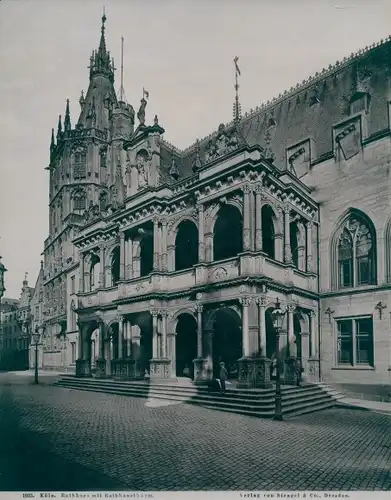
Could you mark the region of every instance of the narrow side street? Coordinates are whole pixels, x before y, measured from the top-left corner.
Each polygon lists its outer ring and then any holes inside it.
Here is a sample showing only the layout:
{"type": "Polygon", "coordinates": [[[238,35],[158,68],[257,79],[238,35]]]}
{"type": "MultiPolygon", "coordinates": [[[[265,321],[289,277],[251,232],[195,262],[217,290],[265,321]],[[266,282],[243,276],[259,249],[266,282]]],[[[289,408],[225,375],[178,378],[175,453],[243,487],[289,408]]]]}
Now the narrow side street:
{"type": "Polygon", "coordinates": [[[0,377],[0,490],[7,490],[218,490],[365,490],[391,490],[391,416],[358,410],[336,409],[293,418],[282,423],[229,414],[183,404],[160,406],[149,404],[145,400],[52,387],[47,379],[42,385],[32,386],[29,378],[3,373],[0,377]]]}

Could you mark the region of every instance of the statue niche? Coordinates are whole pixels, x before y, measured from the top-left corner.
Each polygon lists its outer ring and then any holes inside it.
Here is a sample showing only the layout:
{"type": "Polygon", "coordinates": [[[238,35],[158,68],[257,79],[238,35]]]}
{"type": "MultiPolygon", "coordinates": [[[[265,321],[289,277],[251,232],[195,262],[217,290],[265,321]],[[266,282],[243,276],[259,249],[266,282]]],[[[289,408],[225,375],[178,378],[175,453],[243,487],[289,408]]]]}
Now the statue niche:
{"type": "Polygon", "coordinates": [[[146,150],[142,150],[137,153],[136,158],[136,167],[138,175],[138,188],[141,189],[147,187],[149,184],[149,167],[148,160],[149,156],[146,150]]]}

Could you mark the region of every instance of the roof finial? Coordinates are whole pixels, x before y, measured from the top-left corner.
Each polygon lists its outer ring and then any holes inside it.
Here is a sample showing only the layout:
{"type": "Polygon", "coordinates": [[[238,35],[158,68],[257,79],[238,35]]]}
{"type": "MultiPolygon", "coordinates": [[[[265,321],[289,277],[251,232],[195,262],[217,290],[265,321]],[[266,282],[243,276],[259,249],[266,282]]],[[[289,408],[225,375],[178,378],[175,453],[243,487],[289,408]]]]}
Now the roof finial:
{"type": "Polygon", "coordinates": [[[67,99],[66,104],[66,109],[64,123],[64,131],[70,131],[71,129],[70,113],[69,104],[69,99],[67,99]]]}
{"type": "Polygon", "coordinates": [[[176,181],[179,177],[179,172],[175,159],[174,150],[172,150],[172,164],[169,173],[176,181]]]}
{"type": "Polygon", "coordinates": [[[120,73],[121,80],[121,84],[119,92],[119,101],[122,102],[126,102],[126,100],[123,82],[124,71],[123,68],[123,64],[124,44],[124,38],[125,37],[121,36],[121,75],[120,73]]]}
{"type": "Polygon", "coordinates": [[[241,106],[239,100],[239,92],[238,94],[239,87],[238,80],[238,76],[241,76],[241,73],[238,64],[239,57],[237,55],[234,59],[235,71],[235,86],[234,84],[235,92],[235,101],[233,107],[233,113],[234,121],[237,122],[240,120],[241,116],[241,106]]]}

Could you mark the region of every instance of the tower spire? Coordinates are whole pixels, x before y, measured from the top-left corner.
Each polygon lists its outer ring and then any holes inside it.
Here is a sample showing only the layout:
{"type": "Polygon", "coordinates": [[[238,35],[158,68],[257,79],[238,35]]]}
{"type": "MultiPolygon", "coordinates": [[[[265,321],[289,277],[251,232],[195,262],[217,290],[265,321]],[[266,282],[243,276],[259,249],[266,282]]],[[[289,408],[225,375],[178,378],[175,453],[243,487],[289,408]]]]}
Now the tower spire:
{"type": "Polygon", "coordinates": [[[66,103],[66,107],[64,123],[64,131],[70,131],[71,129],[70,113],[69,104],[69,99],[67,99],[66,103]]]}
{"type": "Polygon", "coordinates": [[[106,48],[105,35],[105,25],[107,18],[104,10],[103,12],[101,28],[101,33],[99,47],[97,51],[93,51],[90,60],[90,79],[97,74],[108,77],[112,83],[114,80],[114,63],[115,62],[111,61],[109,50],[108,52],[106,48]]]}
{"type": "Polygon", "coordinates": [[[238,76],[241,76],[241,73],[238,64],[239,57],[237,55],[234,59],[235,71],[235,86],[234,84],[235,92],[235,100],[233,106],[233,114],[234,122],[237,122],[236,123],[240,120],[241,116],[241,106],[239,100],[239,91],[238,76]]]}

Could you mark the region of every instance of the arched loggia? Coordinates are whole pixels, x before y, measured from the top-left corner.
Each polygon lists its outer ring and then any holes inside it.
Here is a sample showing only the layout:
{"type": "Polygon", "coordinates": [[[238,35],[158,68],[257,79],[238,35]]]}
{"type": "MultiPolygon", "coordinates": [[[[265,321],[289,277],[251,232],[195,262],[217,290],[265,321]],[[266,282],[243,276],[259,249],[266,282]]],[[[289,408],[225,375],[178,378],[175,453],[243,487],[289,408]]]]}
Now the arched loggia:
{"type": "Polygon", "coordinates": [[[237,207],[230,205],[225,205],[218,211],[213,233],[213,260],[220,260],[236,256],[243,251],[243,239],[242,230],[243,226],[242,215],[237,207]]]}
{"type": "Polygon", "coordinates": [[[268,205],[263,205],[261,214],[262,222],[262,249],[265,254],[272,259],[275,259],[275,216],[272,208],[268,205]]]}
{"type": "Polygon", "coordinates": [[[184,220],[179,224],[175,240],[175,270],[179,271],[180,270],[187,269],[198,263],[198,229],[194,222],[188,220],[184,220]]]}

